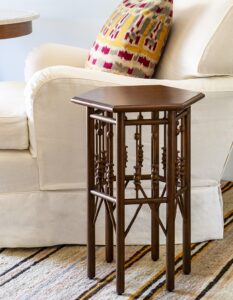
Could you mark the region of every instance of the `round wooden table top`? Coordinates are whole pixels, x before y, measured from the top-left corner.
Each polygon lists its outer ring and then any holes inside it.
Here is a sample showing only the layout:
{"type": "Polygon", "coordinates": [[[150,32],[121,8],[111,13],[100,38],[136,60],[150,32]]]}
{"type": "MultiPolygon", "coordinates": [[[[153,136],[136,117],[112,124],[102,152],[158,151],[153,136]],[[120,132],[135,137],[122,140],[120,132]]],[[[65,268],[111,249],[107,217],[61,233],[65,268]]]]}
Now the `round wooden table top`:
{"type": "Polygon", "coordinates": [[[38,18],[40,16],[39,15],[33,12],[24,11],[10,10],[0,10],[0,39],[3,39],[17,37],[26,35],[31,33],[32,31],[32,21],[38,18]]]}

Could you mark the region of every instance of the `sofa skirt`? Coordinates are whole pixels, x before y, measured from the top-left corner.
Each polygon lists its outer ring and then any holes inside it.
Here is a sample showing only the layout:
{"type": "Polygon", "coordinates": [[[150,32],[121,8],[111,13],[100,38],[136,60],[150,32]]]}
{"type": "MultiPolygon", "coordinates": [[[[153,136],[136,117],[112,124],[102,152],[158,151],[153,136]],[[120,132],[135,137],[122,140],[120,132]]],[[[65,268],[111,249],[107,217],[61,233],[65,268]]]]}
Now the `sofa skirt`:
{"type": "MultiPolygon", "coordinates": [[[[61,244],[86,244],[86,194],[85,190],[78,190],[74,191],[42,191],[15,193],[8,193],[0,194],[0,247],[34,247],[49,246],[61,244]]],[[[222,198],[220,186],[217,182],[202,182],[202,185],[193,185],[192,190],[192,242],[201,242],[206,240],[223,238],[223,231],[222,198]]],[[[141,211],[128,236],[125,244],[150,244],[150,208],[146,205],[141,211]]],[[[102,209],[96,227],[96,243],[100,245],[104,244],[104,209],[102,209]]],[[[176,223],[176,243],[182,243],[182,219],[178,212],[176,223]]],[[[136,207],[131,206],[126,209],[126,225],[134,214],[136,207]]],[[[160,213],[163,220],[165,216],[165,205],[161,205],[160,213]]],[[[165,238],[161,231],[161,243],[165,243],[165,238]]]]}

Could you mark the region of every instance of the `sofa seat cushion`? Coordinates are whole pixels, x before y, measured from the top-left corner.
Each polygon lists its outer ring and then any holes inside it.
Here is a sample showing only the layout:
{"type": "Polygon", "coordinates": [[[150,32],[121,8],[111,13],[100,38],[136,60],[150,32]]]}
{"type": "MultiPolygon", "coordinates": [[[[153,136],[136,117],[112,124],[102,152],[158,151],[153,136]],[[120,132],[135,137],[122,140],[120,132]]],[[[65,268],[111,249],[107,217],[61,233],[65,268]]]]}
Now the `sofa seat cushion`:
{"type": "Polygon", "coordinates": [[[27,116],[25,110],[25,105],[24,92],[25,84],[18,82],[0,82],[0,149],[15,150],[21,150],[28,149],[29,142],[28,133],[27,116]]]}

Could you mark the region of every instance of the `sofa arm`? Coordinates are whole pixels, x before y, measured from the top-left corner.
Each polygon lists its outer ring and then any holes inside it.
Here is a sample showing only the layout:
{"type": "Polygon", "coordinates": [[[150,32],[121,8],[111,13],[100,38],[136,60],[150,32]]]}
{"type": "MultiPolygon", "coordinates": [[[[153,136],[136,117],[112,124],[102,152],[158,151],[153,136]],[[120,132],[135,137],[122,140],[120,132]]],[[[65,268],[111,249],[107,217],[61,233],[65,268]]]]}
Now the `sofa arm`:
{"type": "Polygon", "coordinates": [[[26,60],[25,65],[25,77],[26,83],[33,75],[33,74],[40,70],[51,66],[60,65],[64,65],[76,67],[84,67],[86,61],[88,56],[88,50],[76,47],[74,47],[58,44],[48,43],[50,44],[44,44],[32,50],[29,54],[26,60]]]}
{"type": "Polygon", "coordinates": [[[86,152],[85,134],[86,128],[85,109],[70,102],[72,97],[100,86],[129,85],[153,85],[158,84],[206,92],[206,98],[193,106],[192,132],[193,142],[192,155],[193,167],[193,178],[200,180],[220,180],[221,175],[232,141],[233,121],[232,117],[233,111],[233,86],[233,78],[198,79],[177,81],[139,79],[116,75],[79,68],[57,66],[48,68],[36,73],[28,83],[26,89],[26,106],[29,124],[30,146],[31,153],[37,158],[39,167],[40,187],[43,190],[73,189],[84,188],[86,180],[85,176],[86,164],[85,160],[86,152]]]}
{"type": "Polygon", "coordinates": [[[30,150],[33,157],[37,157],[39,171],[40,187],[41,190],[58,190],[83,188],[86,186],[85,175],[85,155],[86,151],[85,146],[85,108],[72,104],[70,99],[74,96],[94,88],[101,85],[108,85],[105,80],[99,82],[99,76],[92,80],[92,71],[83,69],[61,66],[44,69],[36,73],[27,84],[25,91],[26,109],[28,118],[30,145],[30,150]]]}

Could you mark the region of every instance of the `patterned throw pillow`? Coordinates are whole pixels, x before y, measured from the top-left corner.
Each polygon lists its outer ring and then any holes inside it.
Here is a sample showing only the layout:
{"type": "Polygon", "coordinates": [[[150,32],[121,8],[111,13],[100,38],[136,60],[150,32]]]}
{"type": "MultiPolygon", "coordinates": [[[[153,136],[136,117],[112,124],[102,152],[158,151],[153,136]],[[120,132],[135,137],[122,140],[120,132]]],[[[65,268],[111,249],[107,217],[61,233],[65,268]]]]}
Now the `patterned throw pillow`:
{"type": "Polygon", "coordinates": [[[173,0],[124,0],[118,7],[103,27],[92,47],[86,66],[87,68],[119,74],[143,78],[149,78],[153,76],[155,68],[158,63],[168,35],[171,24],[173,12],[173,0]]]}

